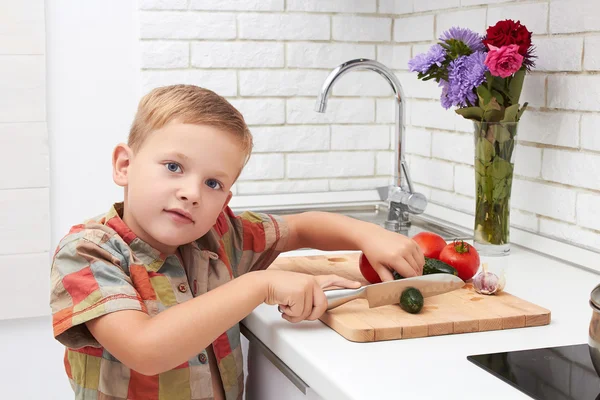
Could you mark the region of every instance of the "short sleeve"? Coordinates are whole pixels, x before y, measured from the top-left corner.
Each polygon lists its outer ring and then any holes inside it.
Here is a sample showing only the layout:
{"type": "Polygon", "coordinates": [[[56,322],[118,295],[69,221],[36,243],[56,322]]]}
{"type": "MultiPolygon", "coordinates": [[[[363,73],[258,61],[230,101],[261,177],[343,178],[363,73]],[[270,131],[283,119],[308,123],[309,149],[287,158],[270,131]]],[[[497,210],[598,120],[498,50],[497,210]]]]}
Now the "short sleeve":
{"type": "Polygon", "coordinates": [[[234,218],[232,225],[234,230],[233,234],[240,239],[236,241],[241,248],[236,250],[241,251],[241,255],[235,269],[239,275],[243,274],[247,272],[266,269],[277,257],[284,250],[288,235],[288,226],[285,220],[280,216],[262,213],[256,213],[247,211],[234,218]]]}
{"type": "Polygon", "coordinates": [[[136,310],[148,312],[140,296],[133,286],[130,278],[123,269],[124,257],[110,247],[109,242],[99,243],[86,239],[84,235],[80,235],[70,241],[68,236],[63,239],[53,259],[51,270],[51,291],[50,304],[52,311],[53,329],[55,338],[67,347],[76,349],[87,346],[100,347],[87,328],[85,323],[98,317],[120,310],[136,310]]]}

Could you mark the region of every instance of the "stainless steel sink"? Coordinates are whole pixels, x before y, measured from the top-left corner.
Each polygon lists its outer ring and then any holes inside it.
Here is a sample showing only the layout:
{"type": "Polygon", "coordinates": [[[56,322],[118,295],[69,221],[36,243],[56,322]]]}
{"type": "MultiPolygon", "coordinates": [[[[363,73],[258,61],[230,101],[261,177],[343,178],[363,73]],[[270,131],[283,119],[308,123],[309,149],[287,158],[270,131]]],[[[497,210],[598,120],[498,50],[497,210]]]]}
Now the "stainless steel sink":
{"type": "MultiPolygon", "coordinates": [[[[294,214],[309,211],[319,211],[330,212],[344,215],[361,220],[377,224],[383,227],[384,223],[387,218],[388,209],[385,202],[377,202],[379,203],[352,205],[329,205],[325,204],[284,206],[265,207],[256,209],[253,208],[252,211],[259,212],[282,215],[294,214]]],[[[465,232],[449,225],[437,219],[422,214],[418,215],[410,214],[411,226],[407,229],[401,230],[398,232],[408,237],[412,237],[418,233],[424,231],[433,232],[441,236],[447,241],[456,239],[463,240],[471,240],[473,237],[465,232]]],[[[236,214],[242,211],[232,208],[236,214]]]]}

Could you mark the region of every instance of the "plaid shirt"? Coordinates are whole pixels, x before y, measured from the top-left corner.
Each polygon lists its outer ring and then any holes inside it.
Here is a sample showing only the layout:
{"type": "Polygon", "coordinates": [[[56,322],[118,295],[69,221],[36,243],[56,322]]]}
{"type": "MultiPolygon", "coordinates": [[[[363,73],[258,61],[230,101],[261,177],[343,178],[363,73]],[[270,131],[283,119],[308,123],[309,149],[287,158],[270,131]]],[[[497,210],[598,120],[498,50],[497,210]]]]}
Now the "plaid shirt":
{"type": "MultiPolygon", "coordinates": [[[[146,376],[126,367],[98,343],[86,327],[85,322],[106,314],[121,310],[137,310],[153,316],[170,307],[201,295],[249,271],[267,268],[282,250],[287,236],[287,226],[282,218],[270,215],[246,212],[236,217],[228,207],[220,215],[212,229],[196,242],[180,247],[184,266],[175,255],[165,256],[138,238],[122,221],[123,203],[116,203],[107,214],[71,228],[69,234],[62,239],[55,253],[51,270],[51,301],[54,337],[66,346],[64,365],[77,399],[129,399],[136,400],[213,399],[212,382],[206,349],[175,369],[153,376],[146,376]]],[[[227,400],[241,399],[243,391],[243,366],[239,327],[237,323],[217,338],[212,344],[227,400]]]]}

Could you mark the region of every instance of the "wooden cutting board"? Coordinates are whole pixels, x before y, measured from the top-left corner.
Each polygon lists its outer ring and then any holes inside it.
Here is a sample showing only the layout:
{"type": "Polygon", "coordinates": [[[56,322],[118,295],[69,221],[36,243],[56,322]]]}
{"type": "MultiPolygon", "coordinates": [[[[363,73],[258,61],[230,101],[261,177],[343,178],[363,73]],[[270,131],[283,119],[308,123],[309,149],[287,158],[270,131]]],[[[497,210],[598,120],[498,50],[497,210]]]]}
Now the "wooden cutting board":
{"type": "MultiPolygon", "coordinates": [[[[550,323],[550,311],[505,292],[490,296],[477,294],[470,283],[463,288],[447,293],[425,299],[424,308],[417,314],[410,314],[404,311],[397,305],[369,308],[366,300],[354,300],[324,313],[320,320],[347,339],[356,342],[368,342],[442,335],[528,327],[546,325],[550,323]]],[[[368,284],[361,275],[358,267],[359,253],[277,258],[270,268],[299,272],[315,275],[332,273],[368,284]]]]}

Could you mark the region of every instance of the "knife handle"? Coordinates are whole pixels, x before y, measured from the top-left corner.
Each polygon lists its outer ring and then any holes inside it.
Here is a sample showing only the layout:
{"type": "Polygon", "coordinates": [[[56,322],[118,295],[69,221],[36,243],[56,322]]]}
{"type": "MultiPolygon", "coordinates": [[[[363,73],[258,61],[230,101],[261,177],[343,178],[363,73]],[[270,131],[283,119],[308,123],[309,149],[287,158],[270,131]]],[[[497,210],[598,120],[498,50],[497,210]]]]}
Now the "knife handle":
{"type": "Polygon", "coordinates": [[[356,299],[363,298],[365,293],[365,286],[357,289],[337,289],[329,290],[324,292],[326,296],[328,304],[327,309],[328,310],[332,309],[352,300],[356,299]]]}

